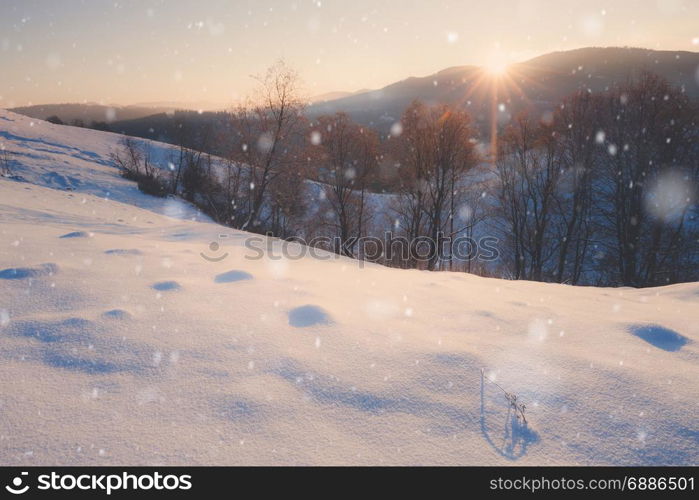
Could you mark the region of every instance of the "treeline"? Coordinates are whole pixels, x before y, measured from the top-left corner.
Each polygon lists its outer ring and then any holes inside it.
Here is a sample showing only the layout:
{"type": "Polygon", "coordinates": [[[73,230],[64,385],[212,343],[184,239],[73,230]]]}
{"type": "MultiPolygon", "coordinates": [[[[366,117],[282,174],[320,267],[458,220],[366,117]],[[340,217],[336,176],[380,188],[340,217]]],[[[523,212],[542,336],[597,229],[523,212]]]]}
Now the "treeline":
{"type": "Polygon", "coordinates": [[[699,279],[699,225],[695,195],[699,179],[699,129],[697,110],[684,93],[656,75],[645,73],[637,79],[600,94],[581,92],[569,97],[545,121],[524,112],[513,119],[500,139],[495,171],[496,175],[493,225],[501,236],[505,269],[515,279],[605,285],[649,286],[699,279]]]}
{"type": "Polygon", "coordinates": [[[106,121],[90,121],[89,123],[82,119],[77,118],[72,120],[66,121],[62,120],[59,116],[53,115],[46,118],[46,121],[58,125],[68,125],[83,128],[89,128],[97,130],[106,131],[112,131],[109,125],[106,121]]]}
{"type": "Polygon", "coordinates": [[[146,192],[157,195],[180,194],[221,223],[235,228],[287,238],[333,237],[324,247],[339,254],[405,268],[464,270],[492,276],[582,284],[644,286],[698,279],[699,237],[694,191],[699,181],[697,107],[679,90],[651,73],[601,94],[579,93],[566,99],[553,113],[521,113],[498,133],[497,150],[486,154],[468,114],[462,110],[414,102],[385,137],[340,113],[311,120],[305,116],[296,73],[280,62],[259,79],[259,90],[253,101],[229,114],[226,127],[188,127],[184,121],[177,128],[179,146],[166,161],[168,169],[156,168],[149,152],[129,138],[114,156],[115,163],[146,192]],[[464,257],[453,246],[462,237],[476,243],[483,236],[498,237],[498,258],[480,261],[476,251],[464,257]],[[202,151],[221,150],[222,160],[202,151]],[[369,238],[373,246],[371,253],[362,246],[369,238]],[[384,234],[391,234],[391,243],[385,243],[384,234]]]}

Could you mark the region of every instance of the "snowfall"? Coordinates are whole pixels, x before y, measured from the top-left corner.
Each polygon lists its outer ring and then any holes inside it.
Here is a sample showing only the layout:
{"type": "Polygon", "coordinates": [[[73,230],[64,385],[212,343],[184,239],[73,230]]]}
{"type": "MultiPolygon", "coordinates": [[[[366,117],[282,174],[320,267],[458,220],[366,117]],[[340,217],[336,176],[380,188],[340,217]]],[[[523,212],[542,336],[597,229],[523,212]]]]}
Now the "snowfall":
{"type": "MultiPolygon", "coordinates": [[[[0,178],[0,465],[228,465],[291,464],[654,465],[699,465],[699,282],[645,289],[582,287],[484,278],[468,274],[391,269],[319,252],[296,259],[305,248],[291,245],[281,259],[281,240],[261,239],[261,253],[245,247],[256,235],[218,226],[180,199],[147,197],[120,176],[108,157],[119,145],[119,135],[47,123],[0,110],[0,146],[11,152],[12,177],[0,178]],[[507,392],[526,405],[526,425],[508,403],[507,392]]],[[[152,149],[164,160],[173,146],[151,142],[152,149]]]]}

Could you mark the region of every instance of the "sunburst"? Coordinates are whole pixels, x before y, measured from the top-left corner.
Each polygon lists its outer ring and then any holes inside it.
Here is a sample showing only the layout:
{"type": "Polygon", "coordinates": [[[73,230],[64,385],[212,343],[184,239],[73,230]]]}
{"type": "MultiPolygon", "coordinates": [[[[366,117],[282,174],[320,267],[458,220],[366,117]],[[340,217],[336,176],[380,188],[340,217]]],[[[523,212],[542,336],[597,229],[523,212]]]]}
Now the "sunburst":
{"type": "Polygon", "coordinates": [[[509,107],[509,103],[517,99],[521,100],[526,106],[531,102],[522,87],[530,88],[542,86],[539,82],[533,81],[529,75],[529,71],[525,72],[519,64],[509,64],[504,58],[492,57],[485,65],[475,70],[468,89],[461,99],[462,104],[470,101],[474,98],[483,102],[489,102],[490,138],[490,161],[494,162],[497,157],[498,140],[497,133],[497,127],[499,115],[504,107],[509,107]]]}

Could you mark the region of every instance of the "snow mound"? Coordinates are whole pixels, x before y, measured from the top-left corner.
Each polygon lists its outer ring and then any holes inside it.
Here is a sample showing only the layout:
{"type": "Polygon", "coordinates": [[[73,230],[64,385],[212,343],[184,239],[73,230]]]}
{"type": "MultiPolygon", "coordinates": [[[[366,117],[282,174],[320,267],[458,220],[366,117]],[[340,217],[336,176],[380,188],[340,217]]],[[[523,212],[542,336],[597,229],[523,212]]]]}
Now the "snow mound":
{"type": "Polygon", "coordinates": [[[227,272],[217,275],[214,280],[217,283],[230,283],[239,281],[252,280],[253,276],[249,273],[244,271],[238,270],[232,270],[227,272]]]}
{"type": "Polygon", "coordinates": [[[326,311],[320,307],[315,305],[304,305],[291,310],[288,315],[289,325],[299,328],[302,328],[317,325],[327,325],[333,323],[326,311]]]}
{"type": "Polygon", "coordinates": [[[644,325],[640,326],[632,326],[631,331],[635,336],[660,349],[671,352],[675,352],[680,350],[689,342],[688,338],[670,329],[657,325],[644,325]]]}
{"type": "Polygon", "coordinates": [[[108,255],[133,256],[140,256],[144,254],[138,249],[110,249],[103,252],[108,255]]]}
{"type": "Polygon", "coordinates": [[[113,309],[103,313],[102,316],[103,318],[108,319],[123,320],[132,319],[132,315],[128,312],[122,309],[113,309]]]}
{"type": "Polygon", "coordinates": [[[91,237],[91,234],[87,232],[83,231],[75,231],[60,236],[59,238],[64,239],[83,238],[87,238],[91,237]]]}
{"type": "Polygon", "coordinates": [[[36,278],[46,276],[51,276],[57,273],[59,268],[55,263],[46,263],[36,267],[29,267],[9,268],[0,270],[0,279],[9,280],[19,280],[31,278],[36,278]]]}
{"type": "Polygon", "coordinates": [[[181,289],[181,285],[175,281],[161,281],[163,282],[158,282],[152,285],[152,288],[159,291],[176,291],[181,289]]]}

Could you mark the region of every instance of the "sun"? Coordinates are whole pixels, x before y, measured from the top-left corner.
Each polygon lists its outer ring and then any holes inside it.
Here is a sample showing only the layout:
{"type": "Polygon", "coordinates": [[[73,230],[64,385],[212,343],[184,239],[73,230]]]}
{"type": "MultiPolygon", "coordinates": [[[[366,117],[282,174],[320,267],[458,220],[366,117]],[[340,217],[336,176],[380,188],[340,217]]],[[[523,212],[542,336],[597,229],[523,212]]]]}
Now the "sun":
{"type": "Polygon", "coordinates": [[[502,76],[506,74],[508,69],[508,64],[504,60],[497,58],[493,58],[486,63],[484,67],[486,72],[493,76],[502,76]]]}

